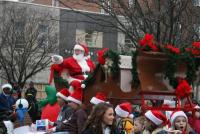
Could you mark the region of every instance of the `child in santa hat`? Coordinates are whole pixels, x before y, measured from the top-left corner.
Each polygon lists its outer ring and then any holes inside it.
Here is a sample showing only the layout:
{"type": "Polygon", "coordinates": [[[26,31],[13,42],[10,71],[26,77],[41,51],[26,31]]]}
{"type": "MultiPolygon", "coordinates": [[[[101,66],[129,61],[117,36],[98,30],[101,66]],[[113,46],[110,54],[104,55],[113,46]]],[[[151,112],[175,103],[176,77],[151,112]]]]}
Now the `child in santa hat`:
{"type": "Polygon", "coordinates": [[[115,109],[116,114],[118,118],[117,119],[117,126],[120,133],[121,134],[131,134],[133,131],[133,121],[132,106],[129,102],[126,102],[122,103],[118,105],[117,106],[115,109]]]}
{"type": "Polygon", "coordinates": [[[85,111],[81,108],[82,102],[82,92],[83,92],[81,88],[80,88],[76,90],[70,95],[65,99],[68,101],[68,106],[70,106],[73,110],[73,112],[71,116],[62,123],[62,130],[65,131],[65,134],[81,134],[82,128],[87,118],[87,115],[85,111]]]}
{"type": "MultiPolygon", "coordinates": [[[[173,130],[178,130],[178,131],[182,133],[180,134],[196,134],[189,125],[188,121],[188,117],[186,115],[183,111],[175,111],[171,114],[170,118],[171,128],[173,130]]],[[[171,132],[173,132],[172,130],[171,132]]]]}
{"type": "Polygon", "coordinates": [[[106,97],[104,93],[102,92],[97,92],[95,96],[91,98],[90,103],[94,105],[96,105],[100,103],[105,103],[106,101],[106,97]]]}
{"type": "Polygon", "coordinates": [[[145,126],[146,131],[143,133],[147,134],[145,133],[149,134],[147,133],[154,134],[167,134],[167,131],[163,130],[164,125],[165,126],[167,119],[165,115],[160,111],[156,110],[148,110],[145,114],[146,119],[145,126]]]}
{"type": "Polygon", "coordinates": [[[67,88],[64,88],[61,90],[56,94],[57,98],[57,102],[61,108],[61,111],[60,111],[56,122],[53,122],[49,121],[49,125],[53,126],[55,126],[47,131],[49,132],[58,132],[62,131],[62,122],[67,119],[72,115],[73,111],[73,109],[67,105],[67,98],[70,94],[67,88]]]}

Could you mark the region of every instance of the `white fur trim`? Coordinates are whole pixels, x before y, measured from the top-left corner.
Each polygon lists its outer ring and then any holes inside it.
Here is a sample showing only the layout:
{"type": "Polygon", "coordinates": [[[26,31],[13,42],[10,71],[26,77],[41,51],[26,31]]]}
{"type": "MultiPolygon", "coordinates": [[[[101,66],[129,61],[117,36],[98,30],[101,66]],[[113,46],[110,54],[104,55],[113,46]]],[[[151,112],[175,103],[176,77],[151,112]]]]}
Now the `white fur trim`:
{"type": "Polygon", "coordinates": [[[3,86],[2,84],[2,89],[7,88],[9,88],[11,91],[12,87],[10,84],[4,84],[3,86]]]}
{"type": "Polygon", "coordinates": [[[55,64],[61,64],[63,61],[63,57],[59,55],[53,55],[51,58],[52,62],[55,64]],[[59,60],[56,60],[57,59],[59,60]]]}
{"type": "Polygon", "coordinates": [[[74,81],[77,81],[82,82],[82,80],[74,78],[70,76],[66,78],[69,83],[69,84],[74,81]]]}
{"type": "Polygon", "coordinates": [[[129,116],[129,112],[125,111],[126,110],[121,109],[119,105],[117,105],[117,107],[115,109],[116,114],[121,117],[128,117],[129,116]]]}
{"type": "Polygon", "coordinates": [[[66,101],[67,101],[67,97],[62,94],[62,93],[59,92],[55,95],[58,97],[60,97],[66,101]]]}
{"type": "Polygon", "coordinates": [[[106,102],[95,97],[91,97],[93,98],[90,100],[90,104],[91,103],[95,105],[100,104],[98,103],[102,103],[106,102]]]}
{"type": "Polygon", "coordinates": [[[134,115],[132,114],[131,113],[128,117],[132,119],[134,118],[134,115]]]}
{"type": "Polygon", "coordinates": [[[200,109],[200,106],[198,105],[197,105],[193,108],[198,109],[200,109]]]}
{"type": "Polygon", "coordinates": [[[88,65],[86,60],[84,58],[83,60],[77,61],[77,62],[81,68],[82,70],[82,72],[89,72],[90,71],[90,67],[88,65]]]}
{"type": "Polygon", "coordinates": [[[70,96],[68,96],[67,99],[69,101],[71,101],[80,105],[82,104],[82,102],[70,96]]]}
{"type": "Polygon", "coordinates": [[[158,125],[162,124],[164,122],[162,120],[158,118],[150,111],[150,110],[146,112],[145,115],[145,116],[155,124],[158,125]]]}
{"type": "Polygon", "coordinates": [[[171,124],[173,125],[174,122],[177,117],[182,116],[186,118],[187,121],[188,119],[186,115],[183,111],[178,111],[174,113],[171,114],[173,114],[170,119],[171,124]]]}
{"type": "Polygon", "coordinates": [[[22,104],[24,106],[21,108],[28,108],[29,104],[27,100],[25,99],[18,99],[15,104],[17,109],[19,108],[19,104],[22,104]]]}
{"type": "Polygon", "coordinates": [[[81,45],[77,44],[74,46],[74,50],[78,49],[79,50],[85,51],[85,50],[81,45]]]}

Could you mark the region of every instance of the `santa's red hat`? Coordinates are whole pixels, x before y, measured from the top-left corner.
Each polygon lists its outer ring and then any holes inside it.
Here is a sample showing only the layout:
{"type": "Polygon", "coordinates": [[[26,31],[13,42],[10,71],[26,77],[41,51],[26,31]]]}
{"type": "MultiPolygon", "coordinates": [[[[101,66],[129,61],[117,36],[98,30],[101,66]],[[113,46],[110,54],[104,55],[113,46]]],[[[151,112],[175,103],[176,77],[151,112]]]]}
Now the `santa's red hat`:
{"type": "Polygon", "coordinates": [[[180,117],[185,117],[188,122],[188,119],[186,115],[183,111],[175,111],[173,112],[172,113],[170,118],[170,122],[173,126],[173,124],[176,118],[182,116],[180,117]]]}
{"type": "Polygon", "coordinates": [[[130,107],[132,107],[130,103],[128,102],[124,102],[124,103],[119,104],[121,105],[117,105],[117,107],[115,109],[116,114],[121,117],[125,117],[126,119],[126,117],[133,118],[133,114],[131,114],[132,110],[132,108],[130,107]]]}
{"type": "Polygon", "coordinates": [[[71,95],[67,97],[67,101],[70,101],[80,105],[82,104],[82,89],[80,88],[78,89],[76,89],[71,95]]]}
{"type": "Polygon", "coordinates": [[[154,123],[154,124],[158,126],[164,123],[166,123],[167,120],[165,115],[160,111],[154,110],[149,110],[145,113],[145,117],[147,118],[154,123]]]}
{"type": "Polygon", "coordinates": [[[64,88],[60,90],[56,95],[56,96],[61,98],[66,101],[67,101],[67,97],[71,94],[70,93],[67,88],[64,88]]]}
{"type": "Polygon", "coordinates": [[[86,44],[77,44],[74,46],[74,50],[80,50],[84,51],[85,55],[88,55],[89,54],[89,50],[86,44]]]}
{"type": "Polygon", "coordinates": [[[106,101],[106,97],[104,93],[100,92],[99,92],[95,95],[97,96],[92,97],[92,100],[91,98],[90,103],[94,104],[95,105],[99,104],[100,103],[104,103],[106,101]]]}

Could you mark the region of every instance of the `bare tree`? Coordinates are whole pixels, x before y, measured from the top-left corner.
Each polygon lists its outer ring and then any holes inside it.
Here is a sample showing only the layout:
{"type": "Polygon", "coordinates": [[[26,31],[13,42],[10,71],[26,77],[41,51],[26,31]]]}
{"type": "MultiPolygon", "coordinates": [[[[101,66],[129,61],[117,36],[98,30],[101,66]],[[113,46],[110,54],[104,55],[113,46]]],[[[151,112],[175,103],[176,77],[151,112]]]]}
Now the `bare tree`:
{"type": "Polygon", "coordinates": [[[0,62],[1,70],[0,77],[10,82],[17,82],[22,88],[26,81],[31,77],[42,70],[49,66],[50,62],[51,62],[50,57],[50,53],[56,50],[57,46],[56,47],[57,39],[57,35],[53,21],[50,21],[52,16],[48,13],[39,13],[35,10],[31,10],[30,8],[10,5],[8,6],[3,6],[3,10],[2,15],[0,19],[0,62]]]}
{"type": "MultiPolygon", "coordinates": [[[[192,41],[200,39],[199,30],[200,23],[199,8],[197,7],[195,8],[191,0],[80,0],[72,3],[75,5],[82,4],[82,6],[89,6],[89,4],[83,5],[83,2],[79,2],[82,1],[89,2],[95,4],[99,6],[98,7],[102,9],[115,20],[117,21],[117,25],[111,22],[107,24],[109,24],[123,32],[127,36],[131,39],[133,43],[133,47],[138,47],[138,40],[146,33],[150,33],[154,35],[159,44],[164,44],[171,43],[176,46],[181,47],[187,45],[191,45],[192,41]]],[[[69,8],[73,9],[73,7],[64,0],[59,0],[61,4],[69,8]]],[[[97,6],[91,5],[95,8],[97,8],[97,6]]],[[[97,18],[92,18],[95,19],[97,18]]]]}

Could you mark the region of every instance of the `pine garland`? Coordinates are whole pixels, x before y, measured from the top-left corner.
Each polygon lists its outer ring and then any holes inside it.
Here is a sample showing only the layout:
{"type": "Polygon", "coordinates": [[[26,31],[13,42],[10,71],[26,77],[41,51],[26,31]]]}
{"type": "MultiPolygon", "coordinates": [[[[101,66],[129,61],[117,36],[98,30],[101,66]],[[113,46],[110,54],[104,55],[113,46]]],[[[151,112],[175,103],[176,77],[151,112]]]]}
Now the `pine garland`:
{"type": "Polygon", "coordinates": [[[166,61],[165,69],[166,71],[164,72],[165,76],[164,78],[166,79],[167,77],[169,80],[169,84],[174,88],[176,88],[178,84],[178,81],[175,77],[175,73],[177,70],[177,62],[178,62],[180,58],[179,55],[171,54],[167,56],[169,56],[169,58],[167,62],[166,61]]]}
{"type": "Polygon", "coordinates": [[[131,71],[132,75],[132,80],[133,86],[137,89],[139,87],[140,83],[139,76],[138,78],[137,65],[137,57],[139,52],[137,51],[132,51],[132,67],[131,71]]]}
{"type": "Polygon", "coordinates": [[[113,62],[111,68],[110,66],[111,72],[113,77],[119,76],[120,67],[119,69],[120,60],[119,62],[120,57],[118,53],[111,50],[110,50],[106,52],[104,56],[106,57],[104,58],[110,58],[112,61],[113,62]]]}

